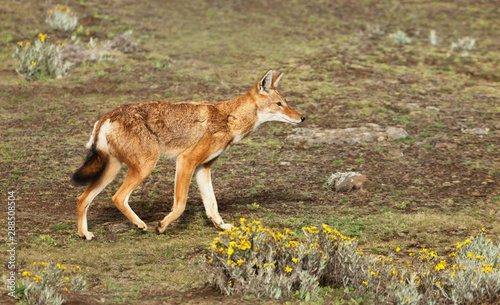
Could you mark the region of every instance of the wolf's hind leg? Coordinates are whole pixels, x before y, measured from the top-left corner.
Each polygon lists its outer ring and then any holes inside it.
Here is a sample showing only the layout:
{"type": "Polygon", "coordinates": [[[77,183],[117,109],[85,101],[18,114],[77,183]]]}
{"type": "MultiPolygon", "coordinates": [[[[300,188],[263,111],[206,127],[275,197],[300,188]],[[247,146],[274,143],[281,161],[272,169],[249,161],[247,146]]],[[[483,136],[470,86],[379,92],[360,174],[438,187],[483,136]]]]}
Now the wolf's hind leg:
{"type": "Polygon", "coordinates": [[[156,165],[156,158],[147,158],[148,162],[146,163],[134,166],[129,165],[129,170],[126,178],[121,186],[117,192],[112,198],[112,200],[121,212],[133,223],[141,230],[146,232],[147,226],[136,214],[130,207],[128,203],[130,195],[135,188],[141,184],[144,180],[152,171],[156,165]]]}
{"type": "Polygon", "coordinates": [[[105,169],[101,176],[96,180],[90,182],[85,191],[78,199],[78,229],[79,235],[83,238],[87,238],[85,239],[90,240],[95,236],[90,232],[88,231],[87,220],[87,214],[88,208],[91,203],[96,196],[113,180],[119,171],[121,167],[121,162],[117,159],[111,156],[110,156],[107,164],[105,169]]]}
{"type": "Polygon", "coordinates": [[[159,234],[163,233],[168,225],[174,221],[182,214],[185,209],[187,198],[188,191],[190,182],[194,171],[197,165],[189,156],[180,155],[177,159],[176,164],[175,188],[174,195],[174,203],[171,212],[161,221],[159,223],[156,229],[159,234]]]}

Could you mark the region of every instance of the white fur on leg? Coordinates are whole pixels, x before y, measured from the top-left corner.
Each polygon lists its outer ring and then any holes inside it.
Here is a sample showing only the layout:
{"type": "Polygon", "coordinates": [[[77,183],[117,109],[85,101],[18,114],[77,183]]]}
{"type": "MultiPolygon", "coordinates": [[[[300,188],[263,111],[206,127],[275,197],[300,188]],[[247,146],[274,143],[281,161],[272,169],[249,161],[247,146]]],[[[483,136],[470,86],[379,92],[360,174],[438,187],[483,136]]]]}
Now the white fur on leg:
{"type": "Polygon", "coordinates": [[[206,211],[208,218],[211,219],[216,227],[222,230],[227,230],[232,228],[232,225],[228,224],[225,224],[219,213],[216,198],[213,189],[212,185],[210,172],[210,168],[206,168],[202,165],[197,168],[196,173],[196,178],[200,191],[201,195],[206,211]]]}
{"type": "Polygon", "coordinates": [[[135,223],[133,220],[134,226],[135,224],[137,228],[142,231],[146,231],[147,230],[147,226],[135,213],[130,207],[128,201],[129,203],[129,198],[131,194],[131,193],[125,198],[124,202],[124,206],[129,210],[130,210],[137,220],[136,221],[135,223]]]}

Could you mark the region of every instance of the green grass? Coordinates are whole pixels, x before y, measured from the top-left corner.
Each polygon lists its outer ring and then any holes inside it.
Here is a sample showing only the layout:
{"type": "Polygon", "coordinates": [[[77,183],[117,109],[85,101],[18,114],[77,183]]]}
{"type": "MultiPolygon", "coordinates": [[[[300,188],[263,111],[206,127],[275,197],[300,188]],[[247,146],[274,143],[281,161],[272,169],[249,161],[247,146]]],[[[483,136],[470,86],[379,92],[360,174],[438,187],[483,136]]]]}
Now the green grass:
{"type": "MultiPolygon", "coordinates": [[[[44,77],[29,83],[16,76],[10,55],[16,42],[31,39],[47,29],[43,11],[34,1],[12,2],[2,20],[3,35],[0,50],[0,82],[2,138],[0,149],[1,188],[19,190],[20,206],[35,216],[18,221],[20,234],[19,269],[34,261],[47,260],[82,266],[84,274],[93,286],[90,292],[105,302],[152,302],[143,292],[152,289],[158,296],[155,303],[174,292],[175,297],[203,287],[204,281],[187,263],[204,252],[218,232],[206,216],[196,183],[191,184],[186,212],[162,235],[153,234],[154,225],[171,209],[175,163],[162,158],[151,176],[130,196],[130,204],[140,217],[147,217],[149,230],[145,235],[134,229],[117,235],[108,232],[108,225],[128,221],[110,201],[126,175],[126,167],[89,208],[89,225],[97,237],[91,242],[81,241],[76,232],[76,200],[85,188],[69,185],[70,174],[85,160],[85,145],[96,119],[119,105],[146,100],[198,100],[221,101],[246,92],[267,69],[276,68],[286,72],[279,89],[282,95],[308,118],[304,126],[322,129],[357,127],[372,121],[382,126],[401,126],[411,134],[409,138],[367,145],[332,144],[307,147],[284,141],[296,125],[267,123],[225,153],[212,169],[214,187],[222,217],[229,223],[241,217],[255,219],[270,227],[289,227],[300,234],[302,226],[328,224],[349,236],[359,238],[363,249],[386,254],[394,243],[407,252],[430,246],[445,253],[478,228],[489,225],[493,239],[500,234],[497,214],[500,197],[493,190],[500,176],[496,155],[499,145],[493,134],[484,138],[464,136],[457,128],[457,113],[465,126],[481,127],[496,126],[497,98],[499,91],[499,42],[495,38],[498,15],[485,4],[435,3],[404,4],[396,7],[380,2],[347,3],[336,9],[328,1],[231,3],[221,1],[169,2],[169,6],[147,1],[112,7],[97,1],[84,1],[73,8],[81,16],[93,16],[92,25],[78,29],[76,34],[83,42],[96,35],[102,43],[124,30],[133,29],[140,51],[133,54],[119,54],[114,61],[80,64],[62,79],[44,77]],[[384,186],[372,192],[337,193],[322,187],[324,178],[346,164],[366,174],[369,179],[384,186]],[[366,39],[358,35],[367,24],[389,24],[385,34],[412,26],[412,44],[399,49],[386,37],[366,39]],[[468,59],[449,51],[449,40],[459,35],[477,37],[479,43],[468,59]],[[438,151],[430,145],[415,145],[431,137],[447,139],[459,144],[458,152],[438,151]],[[427,32],[432,27],[444,41],[438,48],[428,46],[427,32]],[[384,160],[384,152],[400,147],[406,156],[397,160],[384,160]],[[428,19],[435,10],[454,11],[453,16],[444,14],[428,19]],[[442,112],[425,111],[425,106],[437,103],[442,112]],[[470,8],[482,14],[480,18],[469,12],[470,8]],[[31,23],[19,27],[26,18],[31,23]],[[286,160],[291,166],[278,166],[286,160]]],[[[321,288],[325,303],[348,303],[335,288],[321,288]]],[[[202,304],[240,302],[240,298],[224,300],[208,294],[202,304]]],[[[7,252],[2,251],[0,258],[6,262],[7,252]]]]}

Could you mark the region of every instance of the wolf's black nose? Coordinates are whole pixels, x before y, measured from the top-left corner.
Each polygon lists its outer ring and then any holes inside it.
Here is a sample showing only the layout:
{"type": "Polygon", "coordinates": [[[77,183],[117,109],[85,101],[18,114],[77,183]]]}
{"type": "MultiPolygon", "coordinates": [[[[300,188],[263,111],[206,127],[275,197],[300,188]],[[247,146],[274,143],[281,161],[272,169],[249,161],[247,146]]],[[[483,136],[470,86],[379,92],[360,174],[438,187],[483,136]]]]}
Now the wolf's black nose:
{"type": "Polygon", "coordinates": [[[303,116],[301,118],[302,123],[303,122],[304,122],[306,118],[303,116]]]}

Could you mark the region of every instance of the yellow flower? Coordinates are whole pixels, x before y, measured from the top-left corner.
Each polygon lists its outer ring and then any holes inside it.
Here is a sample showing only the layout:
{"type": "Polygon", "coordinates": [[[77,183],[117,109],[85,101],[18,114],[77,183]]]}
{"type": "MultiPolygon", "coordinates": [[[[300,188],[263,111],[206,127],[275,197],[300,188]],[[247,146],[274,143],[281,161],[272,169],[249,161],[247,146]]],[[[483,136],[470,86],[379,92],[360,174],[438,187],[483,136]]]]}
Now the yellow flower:
{"type": "Polygon", "coordinates": [[[18,42],[19,47],[20,46],[23,46],[23,42],[21,41],[22,42],[18,42]]]}
{"type": "Polygon", "coordinates": [[[68,6],[66,9],[66,12],[70,12],[70,10],[68,6]]]}
{"type": "Polygon", "coordinates": [[[293,269],[287,266],[285,269],[286,272],[289,273],[293,270],[293,269]]]}
{"type": "Polygon", "coordinates": [[[31,62],[32,66],[36,66],[36,62],[32,61],[31,62]]]}
{"type": "Polygon", "coordinates": [[[52,14],[53,13],[53,9],[52,11],[51,9],[47,11],[48,14],[52,14]]]}
{"type": "Polygon", "coordinates": [[[30,46],[31,45],[29,41],[28,43],[27,41],[26,46],[30,46]]]}
{"type": "Polygon", "coordinates": [[[364,284],[366,287],[368,284],[368,283],[364,281],[361,283],[364,284]]]}
{"type": "Polygon", "coordinates": [[[292,260],[296,265],[298,261],[298,259],[296,258],[292,258],[292,260]]]}
{"type": "Polygon", "coordinates": [[[41,33],[39,35],[41,42],[44,42],[47,36],[48,35],[45,35],[41,33]]]}
{"type": "Polygon", "coordinates": [[[65,289],[63,290],[68,291],[68,288],[66,287],[63,288],[65,289]]]}
{"type": "Polygon", "coordinates": [[[394,250],[397,252],[401,251],[400,250],[400,248],[398,247],[394,250]]]}

